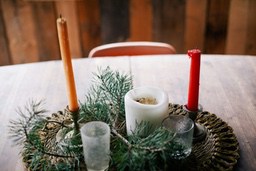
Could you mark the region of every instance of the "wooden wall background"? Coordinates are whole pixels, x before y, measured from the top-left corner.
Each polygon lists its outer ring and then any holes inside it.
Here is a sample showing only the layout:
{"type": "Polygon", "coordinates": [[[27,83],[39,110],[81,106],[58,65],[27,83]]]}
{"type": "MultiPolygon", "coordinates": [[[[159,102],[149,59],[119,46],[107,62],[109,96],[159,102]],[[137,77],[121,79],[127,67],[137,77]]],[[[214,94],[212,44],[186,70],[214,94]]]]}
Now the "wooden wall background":
{"type": "Polygon", "coordinates": [[[172,44],[176,49],[178,53],[186,53],[187,49],[196,48],[200,48],[204,53],[217,54],[241,54],[256,55],[256,0],[0,0],[0,65],[5,65],[41,61],[60,59],[56,28],[56,20],[60,14],[68,20],[68,24],[71,52],[74,57],[86,57],[91,49],[96,46],[112,42],[127,41],[158,41],[172,44]]]}

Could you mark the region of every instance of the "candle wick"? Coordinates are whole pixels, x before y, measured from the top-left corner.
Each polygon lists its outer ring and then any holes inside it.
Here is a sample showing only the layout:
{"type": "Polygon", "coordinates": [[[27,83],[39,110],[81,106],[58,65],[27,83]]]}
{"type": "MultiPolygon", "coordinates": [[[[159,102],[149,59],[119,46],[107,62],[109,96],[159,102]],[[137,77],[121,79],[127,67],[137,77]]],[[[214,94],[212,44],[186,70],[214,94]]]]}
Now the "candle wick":
{"type": "Polygon", "coordinates": [[[60,19],[62,19],[62,15],[60,13],[60,19]]]}

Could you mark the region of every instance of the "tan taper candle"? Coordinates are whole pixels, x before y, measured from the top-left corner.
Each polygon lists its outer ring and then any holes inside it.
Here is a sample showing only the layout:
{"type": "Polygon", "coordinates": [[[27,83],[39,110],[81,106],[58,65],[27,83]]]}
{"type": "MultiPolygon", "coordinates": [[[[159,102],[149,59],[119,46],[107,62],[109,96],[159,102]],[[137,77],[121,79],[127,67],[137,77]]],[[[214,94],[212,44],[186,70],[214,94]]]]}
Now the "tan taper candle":
{"type": "Polygon", "coordinates": [[[61,55],[63,63],[65,73],[66,81],[66,85],[68,100],[69,105],[68,107],[71,112],[74,112],[78,110],[79,108],[77,98],[76,90],[73,72],[72,64],[71,59],[71,55],[70,51],[68,35],[67,24],[66,20],[63,18],[61,17],[57,19],[57,26],[59,42],[61,55]]]}

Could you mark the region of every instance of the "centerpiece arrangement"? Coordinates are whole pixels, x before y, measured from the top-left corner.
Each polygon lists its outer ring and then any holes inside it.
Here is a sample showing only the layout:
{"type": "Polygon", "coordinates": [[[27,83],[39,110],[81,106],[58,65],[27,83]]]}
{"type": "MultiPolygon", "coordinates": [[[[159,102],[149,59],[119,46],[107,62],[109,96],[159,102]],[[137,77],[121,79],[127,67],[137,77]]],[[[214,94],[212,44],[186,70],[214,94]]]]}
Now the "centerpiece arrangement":
{"type": "MultiPolygon", "coordinates": [[[[238,150],[238,143],[231,127],[215,115],[198,109],[199,82],[200,70],[200,50],[191,50],[188,54],[191,58],[191,64],[188,103],[183,105],[169,103],[166,93],[160,90],[149,87],[133,88],[131,76],[127,74],[116,71],[112,71],[109,67],[105,68],[99,68],[98,73],[94,73],[94,77],[93,84],[85,97],[85,101],[78,104],[69,47],[66,22],[64,18],[60,17],[57,21],[59,39],[64,69],[66,77],[66,85],[68,97],[68,105],[64,110],[56,112],[49,116],[43,107],[41,102],[30,101],[25,107],[19,109],[20,119],[11,121],[10,126],[10,135],[16,143],[22,146],[21,155],[29,170],[86,170],[85,157],[83,152],[87,147],[84,140],[82,141],[80,129],[86,124],[95,121],[104,122],[110,129],[110,159],[108,170],[213,170],[232,170],[239,157],[238,150]],[[184,116],[192,119],[193,123],[194,136],[192,150],[185,157],[177,158],[173,158],[173,150],[184,150],[182,144],[175,142],[178,132],[172,132],[162,124],[163,120],[171,116],[184,116]]],[[[98,133],[92,132],[86,135],[91,136],[98,133]]]]}

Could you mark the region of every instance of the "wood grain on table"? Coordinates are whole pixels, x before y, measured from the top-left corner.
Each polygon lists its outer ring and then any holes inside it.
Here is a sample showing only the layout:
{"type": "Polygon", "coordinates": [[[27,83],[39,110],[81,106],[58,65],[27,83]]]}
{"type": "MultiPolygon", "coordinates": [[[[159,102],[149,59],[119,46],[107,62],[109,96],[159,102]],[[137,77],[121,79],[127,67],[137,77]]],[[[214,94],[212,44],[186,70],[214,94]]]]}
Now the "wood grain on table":
{"type": "MultiPolygon", "coordinates": [[[[234,130],[240,145],[240,158],[237,165],[234,170],[239,171],[249,171],[256,170],[256,89],[256,58],[252,56],[209,55],[202,55],[201,64],[201,73],[199,103],[203,105],[204,109],[215,114],[229,124],[234,130]]],[[[64,75],[61,61],[46,62],[7,66],[0,67],[0,128],[1,132],[0,137],[0,171],[16,171],[25,170],[19,154],[19,148],[13,145],[11,141],[8,137],[8,126],[11,119],[17,118],[16,111],[18,107],[23,107],[28,103],[30,99],[39,100],[45,99],[45,108],[49,110],[49,114],[65,108],[67,104],[64,75]]],[[[139,57],[121,57],[85,59],[77,59],[73,60],[73,65],[78,97],[81,102],[84,102],[86,93],[92,82],[93,72],[97,72],[97,68],[102,67],[110,66],[111,69],[126,73],[130,73],[133,77],[133,81],[134,87],[148,85],[159,87],[167,92],[171,103],[186,104],[187,100],[188,82],[190,61],[187,55],[161,55],[150,57],[145,56],[139,57]]]]}

